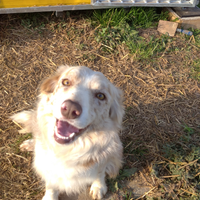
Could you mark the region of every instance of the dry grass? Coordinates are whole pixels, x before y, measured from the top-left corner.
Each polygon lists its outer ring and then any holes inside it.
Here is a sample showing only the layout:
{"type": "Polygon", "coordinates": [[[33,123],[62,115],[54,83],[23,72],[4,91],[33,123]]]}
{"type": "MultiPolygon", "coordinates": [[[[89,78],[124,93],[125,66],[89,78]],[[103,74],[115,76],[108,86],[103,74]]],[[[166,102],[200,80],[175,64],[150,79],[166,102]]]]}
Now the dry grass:
{"type": "MultiPolygon", "coordinates": [[[[166,51],[159,54],[152,59],[137,61],[135,55],[131,55],[125,46],[121,45],[117,47],[118,53],[109,54],[101,50],[105,47],[94,39],[94,35],[95,27],[91,26],[89,21],[84,18],[80,15],[77,17],[72,16],[62,20],[56,19],[52,20],[51,16],[45,15],[40,16],[43,26],[41,24],[31,28],[21,22],[22,17],[25,21],[28,18],[18,15],[9,15],[0,17],[0,119],[0,130],[1,134],[0,141],[0,199],[4,199],[9,200],[14,199],[18,200],[27,199],[39,199],[44,193],[43,187],[31,168],[32,155],[28,153],[20,152],[19,147],[20,143],[26,138],[30,137],[30,135],[22,136],[18,134],[18,126],[9,119],[10,115],[21,110],[33,108],[36,100],[38,86],[41,80],[54,72],[57,67],[62,64],[77,65],[84,65],[96,70],[103,72],[110,80],[118,86],[123,89],[125,97],[126,114],[123,125],[124,125],[122,139],[125,148],[124,157],[126,168],[136,167],[148,173],[151,171],[152,163],[159,161],[165,161],[161,153],[162,146],[168,142],[177,141],[185,134],[183,126],[185,124],[199,133],[200,119],[200,93],[198,81],[190,77],[190,67],[195,59],[199,58],[200,50],[194,44],[179,35],[169,44],[175,46],[180,50],[172,52],[166,51]]],[[[160,37],[155,29],[139,31],[148,38],[148,33],[153,33],[160,37]]],[[[198,145],[200,140],[198,136],[194,136],[193,142],[198,145]]],[[[156,186],[156,182],[152,183],[152,188],[156,186]]]]}

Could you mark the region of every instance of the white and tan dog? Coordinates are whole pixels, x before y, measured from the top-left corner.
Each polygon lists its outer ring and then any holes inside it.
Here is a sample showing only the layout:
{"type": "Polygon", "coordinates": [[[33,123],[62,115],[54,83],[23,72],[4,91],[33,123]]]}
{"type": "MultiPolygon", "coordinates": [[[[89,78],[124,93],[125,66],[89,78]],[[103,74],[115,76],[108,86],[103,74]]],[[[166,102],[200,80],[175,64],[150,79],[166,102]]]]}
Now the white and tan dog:
{"type": "Polygon", "coordinates": [[[32,132],[34,139],[26,141],[20,147],[29,149],[34,146],[34,167],[36,171],[46,183],[46,193],[42,200],[58,200],[59,192],[76,193],[91,185],[90,193],[94,199],[101,199],[107,191],[107,187],[105,183],[105,178],[106,174],[113,178],[117,175],[122,164],[122,145],[118,133],[121,127],[122,119],[124,112],[122,101],[122,92],[109,82],[102,73],[93,71],[86,67],[78,67],[60,66],[55,75],[47,79],[42,84],[36,111],[23,111],[12,116],[13,120],[23,125],[24,129],[19,132],[23,133],[32,132]]]}

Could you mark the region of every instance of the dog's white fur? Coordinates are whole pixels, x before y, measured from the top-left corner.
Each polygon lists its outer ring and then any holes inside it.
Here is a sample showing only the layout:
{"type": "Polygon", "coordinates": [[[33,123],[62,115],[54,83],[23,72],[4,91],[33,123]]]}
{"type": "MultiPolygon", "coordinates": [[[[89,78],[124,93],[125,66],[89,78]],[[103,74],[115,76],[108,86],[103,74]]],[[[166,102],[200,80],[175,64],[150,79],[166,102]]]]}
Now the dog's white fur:
{"type": "Polygon", "coordinates": [[[107,191],[107,187],[105,183],[105,178],[106,174],[113,178],[117,175],[122,164],[122,145],[118,133],[121,126],[124,110],[122,104],[122,92],[107,80],[103,74],[99,72],[95,72],[86,67],[78,67],[60,66],[55,75],[47,79],[42,83],[40,92],[38,105],[36,110],[23,111],[10,117],[15,121],[22,124],[24,129],[20,133],[33,132],[33,139],[22,144],[22,148],[30,150],[34,142],[34,167],[36,171],[42,178],[45,182],[46,186],[46,193],[42,200],[58,200],[59,192],[66,192],[67,194],[79,192],[88,185],[91,185],[90,193],[94,199],[101,199],[107,191]],[[72,125],[80,129],[87,127],[85,131],[72,142],[68,144],[60,144],[55,141],[53,135],[56,119],[62,119],[63,117],[60,110],[62,102],[69,99],[78,102],[82,108],[82,113],[78,118],[66,120],[72,125]],[[100,100],[96,97],[96,93],[102,93],[106,95],[106,100],[100,100]],[[67,78],[70,82],[70,86],[62,86],[62,80],[67,78]]]}

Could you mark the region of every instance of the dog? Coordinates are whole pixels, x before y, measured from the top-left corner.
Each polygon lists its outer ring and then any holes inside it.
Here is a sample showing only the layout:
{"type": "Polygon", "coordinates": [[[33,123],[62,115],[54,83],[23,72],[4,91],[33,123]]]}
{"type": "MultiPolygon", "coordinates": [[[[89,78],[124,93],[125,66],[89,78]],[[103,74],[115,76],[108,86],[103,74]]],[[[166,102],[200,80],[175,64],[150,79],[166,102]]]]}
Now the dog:
{"type": "Polygon", "coordinates": [[[72,193],[78,193],[91,184],[90,193],[93,199],[102,199],[108,190],[105,181],[106,174],[112,178],[117,175],[122,165],[123,148],[118,134],[121,127],[124,112],[122,91],[116,87],[100,72],[94,71],[86,67],[80,66],[74,67],[65,65],[58,68],[55,74],[43,81],[40,87],[40,92],[38,99],[37,108],[34,110],[23,111],[15,114],[10,118],[18,123],[22,124],[23,129],[19,133],[32,133],[34,138],[23,142],[21,148],[29,151],[34,150],[34,158],[33,165],[36,172],[42,179],[45,182],[46,190],[43,200],[58,200],[59,192],[65,192],[69,195],[72,193]]]}

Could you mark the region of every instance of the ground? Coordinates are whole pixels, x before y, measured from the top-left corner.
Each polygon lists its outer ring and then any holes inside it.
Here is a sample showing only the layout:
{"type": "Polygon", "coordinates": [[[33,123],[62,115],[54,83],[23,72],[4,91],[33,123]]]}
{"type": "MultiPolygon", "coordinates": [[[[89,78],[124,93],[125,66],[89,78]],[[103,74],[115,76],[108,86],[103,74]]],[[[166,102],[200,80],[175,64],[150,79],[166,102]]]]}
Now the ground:
{"type": "MultiPolygon", "coordinates": [[[[115,27],[110,27],[111,19],[105,27],[92,21],[92,12],[77,12],[67,12],[62,19],[56,18],[51,14],[0,15],[0,22],[0,135],[0,199],[10,200],[41,199],[44,193],[44,187],[39,178],[32,169],[32,153],[19,151],[19,146],[25,139],[31,138],[31,134],[21,135],[17,131],[21,128],[9,119],[12,114],[22,110],[34,108],[37,97],[39,85],[42,79],[53,73],[59,65],[65,64],[72,65],[85,65],[96,71],[101,71],[112,82],[124,91],[124,104],[126,113],[123,122],[123,128],[120,134],[124,147],[124,166],[116,180],[107,180],[109,191],[107,199],[199,199],[200,185],[200,133],[200,87],[199,83],[200,73],[200,31],[194,31],[194,36],[188,37],[179,33],[172,37],[160,35],[156,29],[156,25],[147,27],[141,26],[135,27],[133,34],[137,35],[136,41],[126,37],[130,34],[123,33],[123,29],[117,32],[115,27]],[[105,30],[107,35],[111,34],[110,38],[105,38],[105,30]],[[120,42],[118,42],[118,32],[120,32],[120,42]],[[126,38],[124,43],[122,37],[126,38]]],[[[129,27],[124,30],[130,31],[129,27]]]]}

